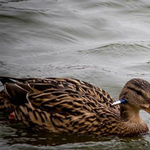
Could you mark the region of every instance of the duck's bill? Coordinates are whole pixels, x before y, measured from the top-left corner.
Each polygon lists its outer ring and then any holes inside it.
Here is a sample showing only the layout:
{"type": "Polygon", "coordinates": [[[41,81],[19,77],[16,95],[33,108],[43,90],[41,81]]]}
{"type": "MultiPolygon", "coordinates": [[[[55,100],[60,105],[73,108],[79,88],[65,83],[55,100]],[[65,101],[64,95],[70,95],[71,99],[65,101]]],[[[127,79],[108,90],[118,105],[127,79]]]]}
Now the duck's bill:
{"type": "Polygon", "coordinates": [[[144,110],[150,114],[150,107],[146,109],[144,110]]]}

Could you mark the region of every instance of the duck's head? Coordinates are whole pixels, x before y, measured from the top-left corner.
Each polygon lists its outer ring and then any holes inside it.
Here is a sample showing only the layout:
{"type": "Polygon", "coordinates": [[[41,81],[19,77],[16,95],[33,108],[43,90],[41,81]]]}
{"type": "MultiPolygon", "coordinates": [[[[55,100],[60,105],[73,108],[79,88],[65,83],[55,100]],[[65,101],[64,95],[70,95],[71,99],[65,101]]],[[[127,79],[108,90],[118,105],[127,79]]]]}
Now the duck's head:
{"type": "MultiPolygon", "coordinates": [[[[150,83],[142,79],[138,78],[133,78],[135,79],[132,79],[126,83],[121,92],[119,98],[121,101],[118,103],[116,103],[117,104],[121,103],[120,104],[121,111],[122,113],[128,110],[140,112],[138,111],[141,110],[141,109],[147,111],[149,114],[150,112],[150,83]]],[[[115,103],[113,104],[114,105],[115,105],[115,103]]]]}

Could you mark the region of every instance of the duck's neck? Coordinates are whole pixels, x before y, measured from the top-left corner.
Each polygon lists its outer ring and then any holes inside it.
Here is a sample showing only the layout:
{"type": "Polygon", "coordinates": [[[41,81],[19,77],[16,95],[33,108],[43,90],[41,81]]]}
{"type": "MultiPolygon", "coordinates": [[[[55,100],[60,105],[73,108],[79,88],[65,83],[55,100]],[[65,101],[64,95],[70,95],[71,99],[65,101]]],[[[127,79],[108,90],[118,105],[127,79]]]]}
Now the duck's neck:
{"type": "Polygon", "coordinates": [[[128,106],[130,105],[126,106],[125,105],[121,107],[120,114],[120,121],[118,130],[118,134],[125,135],[137,135],[141,133],[145,133],[149,130],[146,124],[141,118],[139,114],[139,111],[141,110],[128,106]]]}
{"type": "Polygon", "coordinates": [[[127,106],[125,105],[123,106],[121,106],[120,109],[120,116],[122,121],[125,122],[140,123],[138,122],[142,121],[141,116],[140,118],[139,112],[140,110],[136,108],[134,108],[128,105],[127,106]]]}

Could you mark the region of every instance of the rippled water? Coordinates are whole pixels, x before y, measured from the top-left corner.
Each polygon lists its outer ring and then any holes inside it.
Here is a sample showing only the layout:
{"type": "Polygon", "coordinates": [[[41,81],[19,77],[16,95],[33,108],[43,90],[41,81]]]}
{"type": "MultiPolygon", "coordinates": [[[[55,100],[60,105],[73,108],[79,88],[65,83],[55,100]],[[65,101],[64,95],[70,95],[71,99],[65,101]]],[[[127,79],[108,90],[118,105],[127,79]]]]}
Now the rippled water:
{"type": "MultiPolygon", "coordinates": [[[[122,86],[130,79],[134,77],[142,77],[150,82],[150,18],[150,0],[83,0],[21,0],[0,0],[0,75],[20,77],[72,77],[84,80],[102,88],[109,92],[113,97],[117,99],[122,86]]],[[[3,114],[0,114],[0,150],[15,150],[19,149],[26,150],[35,150],[40,149],[59,150],[63,149],[74,150],[97,150],[101,149],[105,150],[110,149],[129,149],[144,150],[150,148],[150,133],[138,137],[130,138],[109,137],[99,138],[91,136],[83,136],[61,135],[45,133],[40,133],[27,129],[24,125],[17,122],[8,121],[3,114]]],[[[144,112],[140,112],[142,117],[150,128],[150,116],[144,112]]]]}

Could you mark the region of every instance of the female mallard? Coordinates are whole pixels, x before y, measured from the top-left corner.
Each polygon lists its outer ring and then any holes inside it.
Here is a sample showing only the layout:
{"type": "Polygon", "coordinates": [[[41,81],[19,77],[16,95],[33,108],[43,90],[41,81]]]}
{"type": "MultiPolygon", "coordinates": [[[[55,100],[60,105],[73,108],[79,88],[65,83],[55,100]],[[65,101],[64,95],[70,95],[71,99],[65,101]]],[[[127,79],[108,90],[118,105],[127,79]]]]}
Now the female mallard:
{"type": "Polygon", "coordinates": [[[127,82],[118,98],[122,101],[116,102],[110,97],[110,95],[103,90],[85,82],[76,79],[64,78],[47,78],[43,79],[37,78],[16,78],[0,77],[1,82],[4,84],[4,90],[1,91],[0,96],[0,109],[10,112],[14,112],[15,118],[24,122],[27,126],[35,129],[48,130],[53,132],[62,133],[60,132],[71,133],[87,134],[98,135],[115,135],[132,136],[148,132],[148,128],[139,115],[139,111],[142,109],[150,113],[150,83],[144,80],[140,79],[133,79],[127,82]]]}

